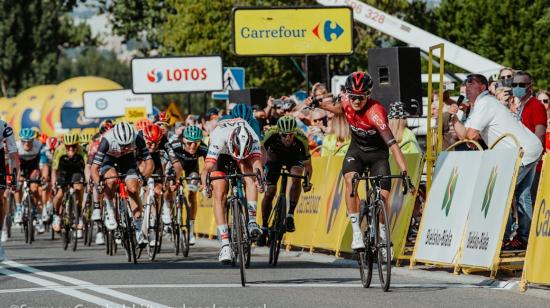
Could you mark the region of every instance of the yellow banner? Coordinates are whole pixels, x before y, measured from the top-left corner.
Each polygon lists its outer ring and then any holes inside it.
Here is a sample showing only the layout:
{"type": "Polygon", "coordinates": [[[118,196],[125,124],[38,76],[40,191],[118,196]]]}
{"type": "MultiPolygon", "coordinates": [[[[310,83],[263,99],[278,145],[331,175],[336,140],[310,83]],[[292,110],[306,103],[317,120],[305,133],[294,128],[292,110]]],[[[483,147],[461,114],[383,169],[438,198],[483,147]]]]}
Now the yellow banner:
{"type": "Polygon", "coordinates": [[[532,217],[532,221],[529,238],[525,262],[524,277],[529,282],[543,284],[550,284],[550,263],[549,259],[550,253],[550,156],[546,153],[544,160],[542,171],[539,184],[536,202],[532,217]]]}
{"type": "Polygon", "coordinates": [[[126,107],[125,110],[125,119],[126,121],[134,123],[141,119],[147,118],[147,114],[146,107],[126,107]]]}
{"type": "Polygon", "coordinates": [[[353,19],[351,7],[343,7],[295,8],[289,7],[287,8],[271,8],[267,9],[257,8],[236,8],[233,13],[233,47],[236,55],[293,55],[316,54],[353,54],[353,19]]]}

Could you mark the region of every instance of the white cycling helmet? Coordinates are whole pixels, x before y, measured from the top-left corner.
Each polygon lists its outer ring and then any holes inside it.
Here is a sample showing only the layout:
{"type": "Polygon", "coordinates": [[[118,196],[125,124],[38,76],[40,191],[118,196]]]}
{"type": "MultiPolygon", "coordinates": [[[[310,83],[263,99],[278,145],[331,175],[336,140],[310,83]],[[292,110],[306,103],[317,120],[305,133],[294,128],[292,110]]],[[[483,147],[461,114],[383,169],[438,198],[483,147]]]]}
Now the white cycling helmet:
{"type": "Polygon", "coordinates": [[[229,138],[228,143],[229,152],[235,159],[240,160],[247,158],[251,152],[254,139],[253,140],[252,133],[244,126],[239,126],[234,129],[229,138]]]}
{"type": "Polygon", "coordinates": [[[135,137],[135,131],[133,127],[133,126],[126,122],[120,122],[122,123],[118,123],[114,126],[113,131],[114,137],[117,143],[122,146],[128,145],[134,141],[135,137]]]}

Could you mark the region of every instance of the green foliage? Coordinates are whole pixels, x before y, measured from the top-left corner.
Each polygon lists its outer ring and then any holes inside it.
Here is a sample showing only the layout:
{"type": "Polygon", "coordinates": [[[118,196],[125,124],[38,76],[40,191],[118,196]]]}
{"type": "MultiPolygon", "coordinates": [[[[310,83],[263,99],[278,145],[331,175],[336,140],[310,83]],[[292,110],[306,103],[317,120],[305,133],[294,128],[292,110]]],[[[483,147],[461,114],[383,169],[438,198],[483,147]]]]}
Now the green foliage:
{"type": "Polygon", "coordinates": [[[67,14],[77,4],[77,0],[54,1],[32,0],[23,1],[11,0],[0,1],[0,62],[0,95],[5,96],[12,96],[22,89],[38,84],[52,83],[56,76],[58,60],[60,55],[61,49],[94,43],[89,27],[83,25],[75,26],[67,14]]]}
{"type": "Polygon", "coordinates": [[[95,48],[85,48],[84,50],[80,51],[76,57],[70,57],[65,54],[60,58],[57,73],[56,84],[70,78],[80,76],[100,76],[114,81],[126,88],[131,88],[131,78],[129,64],[120,62],[116,57],[115,53],[111,51],[100,51],[95,48]]]}

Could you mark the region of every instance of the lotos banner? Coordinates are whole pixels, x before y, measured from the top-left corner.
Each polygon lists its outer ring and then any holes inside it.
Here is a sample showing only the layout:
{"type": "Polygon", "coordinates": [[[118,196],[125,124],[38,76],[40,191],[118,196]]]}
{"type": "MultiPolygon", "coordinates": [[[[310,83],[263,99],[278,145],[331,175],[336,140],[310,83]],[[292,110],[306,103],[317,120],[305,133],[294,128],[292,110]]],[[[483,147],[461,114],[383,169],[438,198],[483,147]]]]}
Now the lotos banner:
{"type": "Polygon", "coordinates": [[[449,265],[456,263],[459,250],[476,184],[477,173],[482,167],[483,152],[473,151],[465,152],[442,152],[438,158],[432,186],[424,209],[415,247],[413,258],[417,261],[449,265]]]}
{"type": "Polygon", "coordinates": [[[275,8],[255,7],[238,7],[233,10],[233,45],[234,53],[240,56],[277,55],[337,54],[353,54],[353,19],[351,7],[279,7],[275,8]]]}
{"type": "Polygon", "coordinates": [[[550,250],[550,157],[547,153],[543,159],[544,161],[538,189],[537,197],[533,214],[524,268],[522,279],[522,289],[524,292],[526,283],[533,283],[550,285],[550,266],[549,262],[550,250]]]}
{"type": "Polygon", "coordinates": [[[500,150],[483,151],[482,167],[476,173],[476,183],[469,211],[461,257],[459,264],[464,267],[477,267],[491,269],[499,265],[497,259],[499,255],[515,187],[516,174],[521,162],[517,149],[500,149],[500,150]]]}

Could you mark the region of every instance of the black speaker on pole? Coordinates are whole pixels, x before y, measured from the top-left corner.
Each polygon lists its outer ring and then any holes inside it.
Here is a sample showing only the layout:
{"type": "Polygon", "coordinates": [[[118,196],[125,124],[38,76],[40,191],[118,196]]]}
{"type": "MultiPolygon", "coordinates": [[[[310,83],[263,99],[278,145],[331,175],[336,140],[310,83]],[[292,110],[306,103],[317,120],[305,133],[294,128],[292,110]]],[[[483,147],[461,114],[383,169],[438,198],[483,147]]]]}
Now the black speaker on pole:
{"type": "Polygon", "coordinates": [[[382,103],[388,111],[390,104],[397,101],[401,101],[405,106],[405,110],[411,115],[422,116],[422,95],[421,72],[420,49],[411,47],[394,47],[392,48],[377,48],[368,50],[368,71],[373,79],[372,97],[382,103]]]}
{"type": "Polygon", "coordinates": [[[232,103],[245,103],[251,105],[258,105],[264,108],[267,103],[267,93],[265,89],[251,88],[252,89],[238,90],[229,90],[229,101],[232,103]]]}

